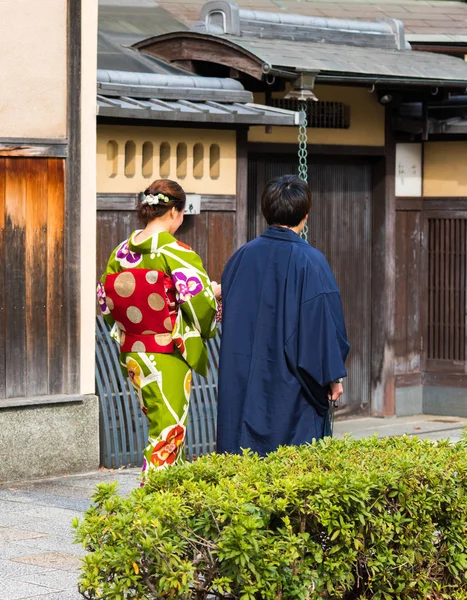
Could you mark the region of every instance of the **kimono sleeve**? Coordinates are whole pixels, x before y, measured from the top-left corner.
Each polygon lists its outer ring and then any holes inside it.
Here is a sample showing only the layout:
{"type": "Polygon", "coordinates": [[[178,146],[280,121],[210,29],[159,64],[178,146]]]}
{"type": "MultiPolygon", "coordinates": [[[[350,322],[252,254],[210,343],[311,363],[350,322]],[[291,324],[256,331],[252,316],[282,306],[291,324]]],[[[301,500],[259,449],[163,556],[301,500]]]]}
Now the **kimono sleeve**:
{"type": "Polygon", "coordinates": [[[106,323],[112,328],[115,323],[115,321],[110,312],[110,310],[107,304],[107,300],[105,290],[105,282],[108,274],[119,272],[119,263],[115,259],[116,250],[114,250],[109,259],[106,269],[97,285],[97,296],[99,307],[106,323]]]}
{"type": "Polygon", "coordinates": [[[339,378],[346,376],[345,361],[350,348],[347,338],[340,296],[338,292],[332,293],[323,293],[303,303],[300,308],[299,320],[296,335],[296,368],[306,379],[310,377],[321,386],[325,386],[339,378]]]}
{"type": "Polygon", "coordinates": [[[174,251],[172,246],[170,253],[165,253],[167,261],[176,290],[178,304],[185,317],[200,334],[203,339],[215,337],[216,333],[216,322],[217,304],[208,275],[204,269],[201,258],[190,248],[180,245],[180,250],[174,251]]]}

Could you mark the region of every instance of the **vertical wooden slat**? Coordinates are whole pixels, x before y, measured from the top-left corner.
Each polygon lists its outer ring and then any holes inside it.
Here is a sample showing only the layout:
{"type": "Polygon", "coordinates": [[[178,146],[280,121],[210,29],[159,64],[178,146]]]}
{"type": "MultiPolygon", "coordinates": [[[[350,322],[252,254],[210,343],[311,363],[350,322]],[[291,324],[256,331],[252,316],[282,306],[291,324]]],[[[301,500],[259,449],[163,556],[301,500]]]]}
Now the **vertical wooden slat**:
{"type": "Polygon", "coordinates": [[[445,296],[445,308],[444,323],[445,343],[444,358],[449,361],[450,355],[450,326],[449,328],[450,320],[450,246],[450,219],[446,219],[444,222],[445,236],[445,255],[444,260],[445,282],[444,294],[445,296]]]}
{"type": "Polygon", "coordinates": [[[457,319],[458,317],[460,331],[459,336],[459,355],[462,361],[466,360],[465,347],[466,342],[465,338],[466,334],[465,325],[465,287],[466,283],[465,276],[466,265],[465,258],[465,247],[464,247],[467,231],[467,220],[463,219],[459,223],[459,238],[458,242],[459,264],[458,270],[459,270],[458,286],[459,290],[458,299],[458,306],[457,319]]]}
{"type": "Polygon", "coordinates": [[[450,266],[449,246],[450,242],[449,239],[451,220],[449,219],[445,219],[444,224],[444,335],[444,356],[445,360],[449,360],[450,339],[449,320],[449,313],[450,299],[449,295],[450,275],[449,265],[450,266]]]}
{"type": "Polygon", "coordinates": [[[127,239],[132,232],[137,229],[141,229],[143,226],[139,221],[135,211],[108,211],[102,210],[97,212],[97,237],[96,270],[98,279],[104,271],[109,257],[114,248],[125,239],[127,239]]]}
{"type": "Polygon", "coordinates": [[[434,220],[434,225],[433,229],[434,237],[434,247],[433,251],[434,269],[434,278],[433,282],[434,288],[434,316],[433,325],[434,333],[433,352],[432,357],[439,357],[440,353],[440,338],[439,334],[440,330],[440,283],[439,279],[440,265],[440,255],[441,251],[440,244],[440,224],[439,220],[434,220]]]}
{"type": "Polygon", "coordinates": [[[259,236],[267,227],[266,221],[261,212],[261,196],[266,183],[274,176],[267,171],[267,167],[269,166],[269,161],[267,165],[265,156],[258,157],[257,168],[257,184],[255,204],[255,212],[249,217],[255,222],[255,233],[253,237],[259,236]]]}
{"type": "Polygon", "coordinates": [[[428,320],[427,337],[427,356],[431,357],[433,353],[434,341],[434,329],[433,325],[434,321],[434,267],[433,252],[434,240],[433,223],[432,219],[427,219],[428,235],[428,315],[427,322],[428,320]]]}
{"type": "Polygon", "coordinates": [[[463,358],[463,346],[464,346],[462,326],[463,321],[460,310],[461,302],[461,269],[462,267],[461,244],[463,224],[463,220],[457,218],[456,223],[456,245],[455,250],[456,254],[455,277],[455,326],[457,334],[456,333],[455,355],[463,358]]]}
{"type": "Polygon", "coordinates": [[[208,265],[210,278],[219,281],[226,263],[235,250],[235,230],[234,213],[229,212],[221,213],[212,213],[207,213],[208,217],[208,231],[212,233],[209,238],[208,265]]]}
{"type": "Polygon", "coordinates": [[[395,340],[394,344],[395,354],[395,373],[406,373],[408,369],[407,360],[407,290],[409,283],[407,276],[407,244],[408,240],[407,227],[407,223],[408,215],[407,211],[399,211],[396,216],[396,288],[395,325],[395,340]]]}
{"type": "Polygon", "coordinates": [[[421,361],[420,290],[421,239],[420,222],[421,224],[420,212],[416,211],[405,211],[407,222],[407,233],[406,276],[406,334],[407,372],[420,371],[421,361]]]}
{"type": "Polygon", "coordinates": [[[443,252],[442,253],[442,287],[443,301],[442,324],[442,355],[443,359],[447,359],[448,349],[448,338],[449,340],[447,323],[448,309],[448,303],[449,299],[448,294],[448,274],[449,274],[447,257],[448,255],[448,235],[447,220],[443,220],[441,224],[443,240],[442,245],[443,252]]]}
{"type": "Polygon", "coordinates": [[[248,161],[248,185],[247,190],[248,198],[247,202],[248,218],[247,217],[248,224],[247,241],[252,240],[256,235],[256,207],[259,200],[257,197],[258,173],[258,161],[256,157],[250,157],[248,161]]]}
{"type": "Polygon", "coordinates": [[[48,273],[47,306],[48,363],[48,384],[49,394],[64,393],[64,371],[66,367],[64,360],[63,345],[63,335],[65,323],[66,312],[64,292],[64,274],[65,270],[64,255],[64,161],[60,159],[48,159],[47,167],[48,173],[47,207],[48,211],[47,226],[47,257],[48,273]]]}
{"type": "Polygon", "coordinates": [[[203,212],[199,215],[184,218],[183,224],[176,234],[177,239],[189,245],[201,257],[204,266],[210,276],[211,265],[209,259],[209,245],[212,236],[217,241],[222,234],[220,231],[215,234],[208,229],[208,212],[203,212]]]}
{"type": "Polygon", "coordinates": [[[462,337],[462,321],[460,317],[461,289],[460,278],[461,280],[461,264],[462,260],[461,255],[461,245],[462,227],[463,223],[461,219],[455,219],[455,246],[454,250],[455,254],[454,297],[454,316],[453,314],[455,335],[454,356],[459,357],[463,356],[463,345],[464,343],[462,337]]]}
{"type": "Polygon", "coordinates": [[[236,140],[237,146],[237,167],[236,190],[236,230],[237,228],[236,245],[237,248],[246,243],[248,238],[248,193],[247,184],[248,162],[247,139],[247,129],[237,130],[237,136],[236,140]]]}
{"type": "Polygon", "coordinates": [[[449,227],[450,231],[449,242],[449,313],[449,360],[455,360],[455,334],[456,334],[454,321],[455,317],[455,286],[454,288],[455,273],[455,219],[450,219],[449,227]]]}
{"type": "Polygon", "coordinates": [[[0,399],[5,398],[6,392],[6,384],[5,380],[6,374],[6,359],[5,346],[6,342],[5,319],[5,301],[6,279],[6,252],[5,219],[5,179],[6,175],[5,168],[5,159],[0,157],[0,399]]]}
{"type": "Polygon", "coordinates": [[[5,288],[5,317],[6,321],[5,332],[6,374],[6,398],[25,396],[26,392],[27,353],[26,348],[26,316],[25,305],[26,299],[25,276],[26,259],[25,252],[26,204],[26,192],[27,168],[25,159],[7,158],[6,163],[5,206],[6,222],[5,242],[6,246],[6,258],[5,263],[8,267],[8,284],[5,288]]]}
{"type": "Polygon", "coordinates": [[[454,337],[453,357],[454,355],[456,357],[460,355],[459,338],[460,321],[459,320],[459,244],[459,229],[461,223],[459,219],[454,219],[453,261],[454,265],[453,286],[453,308],[452,313],[454,337]]]}
{"type": "Polygon", "coordinates": [[[447,334],[446,327],[447,303],[447,281],[446,277],[447,273],[447,263],[446,259],[447,251],[447,227],[446,220],[441,220],[441,233],[442,239],[441,246],[442,250],[441,259],[441,285],[442,301],[441,324],[441,337],[442,341],[441,352],[442,358],[445,359],[446,357],[447,334]]]}
{"type": "Polygon", "coordinates": [[[459,302],[459,319],[461,324],[460,335],[461,360],[464,361],[464,368],[467,372],[467,364],[465,364],[467,357],[466,346],[467,342],[466,329],[466,322],[467,316],[466,312],[467,308],[466,306],[467,296],[466,292],[467,280],[467,219],[462,219],[461,224],[461,233],[459,246],[460,248],[460,264],[459,269],[460,273],[459,284],[460,289],[459,302]]]}
{"type": "Polygon", "coordinates": [[[445,350],[444,354],[447,361],[450,357],[450,329],[449,325],[450,319],[449,320],[450,300],[450,236],[450,219],[446,219],[444,225],[445,223],[445,259],[444,263],[445,275],[445,314],[444,318],[445,342],[445,350]]]}
{"type": "Polygon", "coordinates": [[[26,250],[26,269],[25,273],[26,313],[27,396],[43,395],[47,394],[48,388],[47,366],[48,356],[47,309],[47,275],[48,271],[47,248],[47,159],[24,159],[27,171],[26,188],[26,213],[27,217],[25,238],[26,250]]]}

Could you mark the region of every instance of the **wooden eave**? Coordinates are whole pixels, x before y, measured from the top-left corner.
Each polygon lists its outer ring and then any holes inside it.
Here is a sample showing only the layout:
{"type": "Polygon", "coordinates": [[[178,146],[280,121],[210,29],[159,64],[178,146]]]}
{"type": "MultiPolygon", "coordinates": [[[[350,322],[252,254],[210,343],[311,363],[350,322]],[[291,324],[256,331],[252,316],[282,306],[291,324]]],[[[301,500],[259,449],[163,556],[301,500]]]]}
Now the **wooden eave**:
{"type": "Polygon", "coordinates": [[[134,44],[133,48],[168,62],[187,63],[194,61],[210,62],[240,71],[261,81],[264,74],[263,67],[265,63],[252,53],[227,39],[194,32],[176,32],[153,37],[134,44]]]}

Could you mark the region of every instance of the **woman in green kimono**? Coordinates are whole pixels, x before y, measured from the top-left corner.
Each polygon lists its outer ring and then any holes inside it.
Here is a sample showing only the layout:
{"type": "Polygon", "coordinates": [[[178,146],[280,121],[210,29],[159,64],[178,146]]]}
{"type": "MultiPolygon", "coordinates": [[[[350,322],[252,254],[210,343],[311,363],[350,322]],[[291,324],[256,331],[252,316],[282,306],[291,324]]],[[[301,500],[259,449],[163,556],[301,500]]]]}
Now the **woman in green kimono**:
{"type": "Polygon", "coordinates": [[[146,190],[138,208],[138,214],[146,225],[145,229],[135,231],[113,251],[98,287],[99,304],[105,319],[112,328],[112,334],[120,345],[120,363],[124,375],[129,377],[136,391],[142,409],[149,421],[149,438],[143,461],[143,481],[148,469],[163,468],[183,460],[184,445],[188,412],[192,369],[202,375],[207,373],[207,351],[204,339],[216,336],[216,299],[220,294],[220,286],[211,283],[203,267],[200,257],[188,246],[176,240],[174,234],[183,222],[186,197],[182,188],[175,182],[168,180],[157,180],[146,190]]]}

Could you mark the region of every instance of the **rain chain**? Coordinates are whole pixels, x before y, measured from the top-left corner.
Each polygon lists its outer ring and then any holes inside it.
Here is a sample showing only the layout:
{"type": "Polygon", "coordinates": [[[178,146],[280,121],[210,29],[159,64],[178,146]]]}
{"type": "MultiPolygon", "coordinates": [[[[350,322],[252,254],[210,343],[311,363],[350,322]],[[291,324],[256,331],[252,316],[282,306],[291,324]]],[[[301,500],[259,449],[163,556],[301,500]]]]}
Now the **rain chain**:
{"type": "MultiPolygon", "coordinates": [[[[298,174],[301,179],[306,182],[308,181],[308,167],[307,158],[308,160],[307,143],[308,140],[307,135],[307,102],[302,100],[298,102],[299,111],[303,118],[302,124],[299,125],[298,144],[298,174]]],[[[306,223],[301,233],[301,237],[308,241],[308,225],[306,223]]]]}

